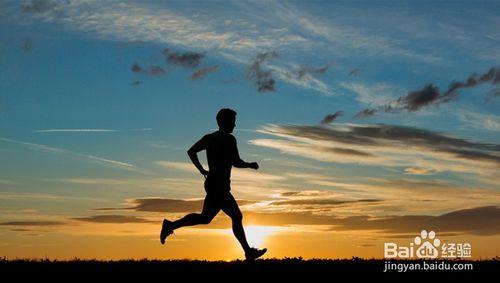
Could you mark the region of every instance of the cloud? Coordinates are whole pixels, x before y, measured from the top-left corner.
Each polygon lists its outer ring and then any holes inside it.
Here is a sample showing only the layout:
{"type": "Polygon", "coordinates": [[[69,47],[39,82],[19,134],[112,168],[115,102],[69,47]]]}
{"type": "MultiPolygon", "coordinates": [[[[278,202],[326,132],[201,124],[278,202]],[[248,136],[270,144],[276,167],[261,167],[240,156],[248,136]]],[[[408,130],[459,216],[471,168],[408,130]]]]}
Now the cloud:
{"type": "Polygon", "coordinates": [[[424,229],[437,231],[438,233],[445,232],[449,233],[452,232],[477,235],[495,235],[500,234],[500,227],[498,224],[500,220],[500,209],[496,206],[489,206],[458,210],[436,216],[424,215],[410,215],[379,217],[363,216],[340,217],[319,215],[305,212],[277,213],[245,213],[245,218],[248,218],[248,222],[253,224],[279,226],[298,225],[329,225],[333,231],[355,231],[359,230],[372,231],[377,231],[384,234],[393,235],[405,233],[417,233],[424,229]]]}
{"type": "Polygon", "coordinates": [[[277,149],[285,153],[301,156],[324,162],[347,163],[354,163],[377,166],[400,167],[419,167],[428,168],[437,172],[450,171],[454,172],[480,174],[485,176],[494,173],[500,163],[500,145],[477,142],[440,133],[413,127],[386,125],[336,124],[332,125],[311,126],[303,125],[268,125],[258,132],[275,136],[280,139],[257,139],[249,142],[254,145],[277,149]]]}
{"type": "Polygon", "coordinates": [[[33,132],[42,133],[63,132],[117,132],[117,130],[109,129],[38,129],[40,130],[36,130],[33,132]]]}
{"type": "Polygon", "coordinates": [[[272,70],[265,70],[262,65],[267,61],[277,57],[279,53],[275,52],[265,52],[263,53],[259,53],[255,58],[249,65],[247,69],[246,77],[253,82],[256,86],[258,92],[266,92],[270,91],[275,92],[275,85],[276,81],[272,76],[272,70]]]}
{"type": "MultiPolygon", "coordinates": [[[[285,3],[277,2],[266,5],[273,7],[273,16],[279,18],[288,24],[287,29],[298,29],[303,34],[308,34],[307,39],[312,39],[325,45],[331,50],[335,50],[337,56],[349,57],[355,54],[362,54],[367,57],[388,57],[392,58],[396,57],[408,59],[415,61],[429,63],[435,63],[444,60],[428,52],[424,54],[416,51],[412,46],[403,46],[400,40],[395,40],[394,35],[389,36],[385,36],[373,31],[366,23],[361,26],[346,25],[340,22],[333,22],[334,17],[322,18],[315,14],[310,14],[304,9],[291,4],[285,3]]],[[[359,10],[351,12],[354,14],[359,13],[359,10]]]]}
{"type": "MultiPolygon", "coordinates": [[[[409,111],[415,111],[436,101],[441,94],[438,88],[432,84],[429,84],[419,90],[409,92],[406,96],[398,98],[397,103],[400,107],[409,111]]],[[[386,112],[393,111],[393,107],[389,105],[385,109],[386,112]]]]}
{"type": "Polygon", "coordinates": [[[479,76],[475,73],[470,75],[467,80],[463,81],[455,81],[451,83],[446,91],[444,92],[443,96],[444,103],[452,99],[458,94],[457,91],[464,88],[470,88],[481,84],[488,83],[495,85],[500,82],[500,67],[492,67],[485,73],[479,76]]]}
{"type": "Polygon", "coordinates": [[[397,93],[399,93],[403,90],[398,86],[386,83],[381,83],[369,84],[358,82],[343,82],[339,85],[345,89],[352,92],[356,95],[356,100],[363,104],[368,105],[371,107],[386,105],[392,101],[397,97],[397,93]]]}
{"type": "Polygon", "coordinates": [[[462,122],[470,124],[475,130],[487,130],[496,132],[500,131],[500,117],[497,115],[490,115],[484,114],[468,111],[461,111],[456,114],[462,122]]]}
{"type": "Polygon", "coordinates": [[[84,128],[80,129],[76,128],[74,129],[42,129],[36,130],[33,132],[40,133],[56,133],[63,132],[63,133],[67,132],[72,133],[72,132],[79,133],[89,133],[87,132],[93,133],[110,132],[131,131],[150,131],[153,129],[151,128],[143,128],[133,129],[119,130],[113,129],[93,128],[84,128]]]}
{"type": "Polygon", "coordinates": [[[201,61],[205,56],[206,55],[202,53],[192,52],[175,52],[167,48],[163,50],[163,53],[166,58],[166,62],[169,64],[178,65],[184,67],[193,68],[198,67],[201,61]]]}
{"type": "Polygon", "coordinates": [[[333,114],[330,114],[326,116],[322,119],[321,124],[329,124],[331,123],[339,117],[343,115],[343,111],[338,111],[333,114]]]}
{"type": "MultiPolygon", "coordinates": [[[[277,20],[276,24],[283,27],[254,26],[247,24],[254,19],[248,18],[232,22],[235,24],[221,26],[225,21],[219,20],[222,15],[214,16],[210,10],[205,10],[200,17],[192,17],[192,13],[186,14],[159,6],[141,2],[89,1],[56,2],[60,4],[56,9],[49,10],[43,13],[31,13],[33,19],[62,25],[76,31],[107,39],[112,38],[128,42],[154,42],[184,48],[190,48],[198,50],[213,50],[213,56],[238,63],[245,64],[255,54],[264,50],[286,48],[290,50],[294,47],[300,48],[312,42],[296,32],[292,32],[287,29],[288,21],[284,22],[276,17],[272,20],[277,20]]],[[[165,52],[168,64],[174,64],[189,67],[197,67],[205,54],[194,52],[174,52],[170,49],[165,52]]],[[[326,85],[318,80],[312,78],[305,81],[294,79],[290,80],[284,75],[278,77],[289,83],[328,94],[326,85]]],[[[260,89],[264,91],[273,91],[276,78],[262,81],[260,89]]],[[[250,4],[252,10],[259,11],[263,9],[260,3],[250,4]]],[[[237,10],[241,4],[231,3],[237,10]]]]}
{"type": "Polygon", "coordinates": [[[109,159],[97,156],[86,154],[84,154],[64,149],[33,143],[4,138],[0,138],[0,141],[21,145],[26,147],[29,149],[41,152],[49,153],[54,154],[63,154],[81,158],[89,161],[93,161],[97,162],[101,164],[120,168],[125,169],[137,171],[138,169],[137,167],[129,163],[109,159]]]}
{"type": "Polygon", "coordinates": [[[299,70],[297,71],[296,78],[300,80],[307,79],[306,75],[308,74],[311,75],[323,74],[327,72],[329,68],[333,65],[333,62],[331,62],[322,67],[313,67],[301,66],[299,70]]]}
{"type": "Polygon", "coordinates": [[[0,179],[0,184],[3,185],[15,185],[18,184],[14,181],[7,179],[0,179]]]}
{"type": "Polygon", "coordinates": [[[134,216],[122,215],[93,215],[95,216],[83,217],[76,218],[72,218],[70,219],[74,220],[97,223],[115,223],[119,224],[124,223],[152,223],[157,222],[134,216]]]}
{"type": "Polygon", "coordinates": [[[330,96],[337,94],[330,86],[320,80],[309,74],[304,74],[303,78],[299,79],[288,69],[292,69],[301,68],[290,62],[281,62],[281,65],[279,66],[275,64],[268,64],[267,67],[272,73],[273,77],[275,77],[288,83],[304,89],[310,89],[318,92],[324,95],[330,96]]]}
{"type": "Polygon", "coordinates": [[[382,200],[372,199],[350,200],[323,199],[320,199],[314,198],[312,199],[300,199],[284,200],[271,202],[271,205],[300,205],[323,206],[333,206],[346,204],[359,203],[367,203],[382,202],[382,200]]]}
{"type": "MultiPolygon", "coordinates": [[[[482,206],[464,209],[450,209],[448,213],[441,212],[443,208],[435,215],[416,213],[409,215],[407,210],[398,211],[402,214],[392,215],[387,210],[385,215],[359,214],[352,216],[353,205],[361,206],[366,209],[367,205],[381,205],[383,210],[386,200],[372,198],[350,199],[334,199],[331,191],[300,191],[296,192],[282,192],[281,196],[285,198],[274,200],[263,206],[249,206],[244,212],[244,220],[247,225],[288,226],[293,225],[327,225],[332,230],[352,231],[357,230],[376,231],[390,235],[418,232],[423,229],[433,229],[434,231],[463,233],[479,235],[491,235],[500,234],[500,228],[497,224],[500,220],[500,209],[496,206],[482,206]],[[337,207],[345,205],[351,211],[350,215],[342,216],[337,215],[337,207]]],[[[97,211],[131,210],[141,212],[182,213],[200,212],[203,205],[203,200],[199,199],[184,200],[180,199],[156,198],[141,198],[127,201],[133,206],[113,208],[96,208],[97,211]]],[[[153,221],[132,216],[116,215],[99,215],[89,217],[73,218],[77,220],[101,223],[148,223],[153,221]]],[[[230,228],[230,220],[226,217],[217,217],[209,226],[200,226],[197,228],[230,228]]],[[[241,206],[257,204],[253,201],[237,200],[241,206]]],[[[415,184],[417,188],[423,184],[415,184]]]]}
{"type": "Polygon", "coordinates": [[[357,76],[359,74],[360,70],[357,68],[353,68],[355,69],[350,70],[348,74],[349,77],[353,76],[357,76]]]}
{"type": "Polygon", "coordinates": [[[58,7],[58,3],[55,2],[50,0],[32,0],[22,4],[21,9],[24,13],[44,13],[54,9],[58,7]]]}
{"type": "Polygon", "coordinates": [[[416,232],[424,229],[442,232],[457,232],[478,235],[493,235],[500,234],[500,209],[496,206],[487,206],[468,209],[464,209],[451,212],[436,216],[418,215],[392,216],[381,218],[373,218],[366,216],[347,217],[347,218],[334,220],[332,230],[340,229],[345,230],[379,230],[390,234],[416,232]]]}
{"type": "Polygon", "coordinates": [[[377,111],[376,109],[365,109],[357,113],[354,117],[355,118],[361,118],[370,117],[375,115],[377,111]]]}
{"type": "Polygon", "coordinates": [[[219,65],[213,65],[215,66],[210,66],[199,69],[194,72],[191,76],[191,78],[192,80],[201,79],[205,77],[210,73],[216,72],[219,68],[219,65]]]}
{"type": "Polygon", "coordinates": [[[406,174],[419,175],[430,175],[434,173],[436,173],[431,169],[426,168],[412,167],[408,167],[410,168],[406,168],[405,171],[406,174]]]}
{"type": "Polygon", "coordinates": [[[500,81],[500,67],[492,67],[487,72],[480,75],[472,74],[464,81],[455,81],[451,82],[446,90],[442,92],[439,88],[432,83],[426,85],[420,89],[413,91],[390,102],[377,108],[371,109],[365,109],[357,114],[356,117],[367,117],[359,114],[368,111],[373,113],[381,111],[386,112],[393,112],[406,111],[413,112],[432,105],[438,105],[455,100],[459,94],[458,90],[469,88],[488,83],[492,85],[497,85],[500,81]]]}
{"type": "Polygon", "coordinates": [[[166,74],[166,72],[163,68],[159,66],[155,66],[141,67],[138,63],[134,63],[132,67],[131,66],[131,71],[135,73],[142,74],[150,75],[155,76],[160,76],[166,74]]]}
{"type": "MultiPolygon", "coordinates": [[[[436,231],[440,236],[440,233],[444,233],[479,235],[487,236],[500,234],[500,227],[498,224],[500,220],[500,209],[496,206],[487,206],[467,209],[456,210],[451,212],[435,216],[423,214],[377,217],[365,215],[356,216],[340,217],[302,212],[244,212],[244,220],[247,225],[278,226],[303,225],[320,225],[329,226],[331,231],[374,231],[390,237],[403,234],[413,234],[417,235],[423,229],[436,231]]],[[[230,228],[230,220],[226,217],[218,217],[209,225],[199,227],[202,228],[230,228]]]]}
{"type": "Polygon", "coordinates": [[[66,225],[66,223],[58,221],[12,221],[8,222],[4,222],[0,223],[1,226],[55,226],[66,225]]]}
{"type": "MultiPolygon", "coordinates": [[[[146,212],[158,212],[179,213],[198,212],[202,210],[204,199],[190,200],[173,199],[163,198],[141,198],[139,199],[133,199],[128,202],[133,206],[127,207],[97,208],[93,210],[102,211],[125,210],[132,210],[146,212]]],[[[244,200],[238,200],[238,204],[241,206],[255,203],[254,201],[244,200]]]]}

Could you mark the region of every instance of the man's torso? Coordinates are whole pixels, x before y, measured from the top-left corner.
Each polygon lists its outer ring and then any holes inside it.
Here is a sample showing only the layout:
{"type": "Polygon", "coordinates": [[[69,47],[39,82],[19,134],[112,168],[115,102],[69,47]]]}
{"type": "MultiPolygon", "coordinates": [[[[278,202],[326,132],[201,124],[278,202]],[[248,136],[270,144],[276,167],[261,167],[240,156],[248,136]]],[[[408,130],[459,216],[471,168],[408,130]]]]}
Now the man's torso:
{"type": "Polygon", "coordinates": [[[236,139],[230,133],[222,133],[216,130],[216,132],[206,135],[206,153],[209,169],[209,174],[205,183],[205,188],[207,193],[215,191],[230,191],[230,182],[231,170],[235,157],[237,151],[236,146],[236,139]]]}

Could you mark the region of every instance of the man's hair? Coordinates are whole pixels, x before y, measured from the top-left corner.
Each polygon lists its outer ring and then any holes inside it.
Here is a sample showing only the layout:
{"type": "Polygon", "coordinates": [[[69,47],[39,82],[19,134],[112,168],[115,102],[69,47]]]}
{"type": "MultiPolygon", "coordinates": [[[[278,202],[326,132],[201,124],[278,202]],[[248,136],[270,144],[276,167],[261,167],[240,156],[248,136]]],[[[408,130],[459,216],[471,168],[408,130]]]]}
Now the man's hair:
{"type": "Polygon", "coordinates": [[[216,116],[217,123],[219,127],[224,124],[229,120],[227,119],[235,119],[236,115],[237,115],[236,111],[233,110],[228,108],[224,108],[220,110],[219,111],[216,116]]]}

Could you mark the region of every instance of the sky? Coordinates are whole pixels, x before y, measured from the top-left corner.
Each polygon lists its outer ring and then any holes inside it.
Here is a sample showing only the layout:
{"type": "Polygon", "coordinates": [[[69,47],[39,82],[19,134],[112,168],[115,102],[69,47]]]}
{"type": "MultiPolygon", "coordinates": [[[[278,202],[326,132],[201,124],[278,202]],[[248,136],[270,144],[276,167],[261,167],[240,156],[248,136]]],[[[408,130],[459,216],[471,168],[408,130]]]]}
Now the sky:
{"type": "MultiPolygon", "coordinates": [[[[408,243],[424,229],[433,230],[442,241],[472,243],[472,258],[487,258],[500,255],[500,107],[500,1],[135,1],[51,0],[16,1],[2,0],[0,4],[0,240],[0,256],[11,258],[89,258],[110,259],[137,258],[230,260],[244,256],[231,232],[228,218],[221,212],[210,225],[181,229],[161,247],[158,236],[163,217],[172,220],[201,209],[204,194],[202,177],[190,163],[185,151],[205,134],[216,131],[215,113],[226,106],[238,111],[235,137],[243,160],[259,162],[260,170],[233,169],[232,192],[242,208],[250,244],[270,249],[266,257],[343,258],[359,257],[382,258],[384,242],[408,243]]],[[[204,153],[199,156],[206,165],[204,153]]]]}

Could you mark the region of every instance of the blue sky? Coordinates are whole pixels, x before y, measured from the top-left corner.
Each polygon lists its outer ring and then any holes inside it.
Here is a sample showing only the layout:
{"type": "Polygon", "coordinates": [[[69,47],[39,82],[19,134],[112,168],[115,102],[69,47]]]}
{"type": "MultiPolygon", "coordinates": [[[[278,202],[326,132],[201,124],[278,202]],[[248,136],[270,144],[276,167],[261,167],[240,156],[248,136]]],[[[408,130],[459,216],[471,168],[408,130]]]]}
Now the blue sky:
{"type": "Polygon", "coordinates": [[[185,151],[200,137],[216,128],[215,114],[221,107],[230,107],[238,112],[236,135],[242,158],[261,163],[261,172],[251,176],[242,175],[240,188],[235,188],[241,198],[270,199],[285,191],[328,191],[331,198],[372,198],[388,200],[379,206],[328,211],[336,215],[437,214],[460,209],[498,204],[498,146],[500,127],[498,99],[490,94],[499,86],[489,82],[458,90],[457,98],[447,103],[425,105],[416,111],[378,112],[374,117],[354,118],[359,111],[368,108],[379,109],[432,82],[442,92],[454,81],[464,82],[472,73],[481,75],[500,65],[500,1],[114,1],[0,1],[0,159],[0,189],[5,221],[21,217],[13,212],[22,208],[36,210],[49,218],[86,215],[97,206],[115,206],[134,198],[149,197],[189,198],[202,197],[201,181],[195,172],[184,167],[188,161],[185,151]],[[337,139],[344,133],[372,126],[381,131],[396,133],[373,138],[373,143],[383,139],[383,146],[371,148],[337,139]],[[274,91],[259,92],[247,72],[259,54],[276,52],[277,57],[261,61],[260,67],[275,81],[274,91]],[[167,60],[163,51],[167,48],[175,54],[195,53],[204,54],[197,67],[185,67],[167,60]],[[416,199],[446,200],[446,206],[405,204],[398,196],[409,189],[416,199]],[[81,198],[55,209],[35,197],[52,195],[81,198]],[[405,127],[425,131],[423,140],[403,140],[398,134],[405,127]],[[167,73],[160,75],[132,72],[135,62],[144,68],[159,66],[167,73]],[[472,143],[465,146],[452,144],[453,151],[442,144],[447,136],[472,143]],[[329,125],[319,125],[324,116],[341,110],[343,114],[329,125]],[[199,79],[189,79],[195,71],[216,66],[216,70],[199,79]],[[367,186],[375,180],[380,187],[393,186],[395,191],[386,192],[367,186]],[[455,196],[464,192],[478,199],[469,204],[455,196]],[[34,197],[19,203],[8,197],[17,194],[34,197]],[[483,159],[468,158],[462,151],[472,151],[483,159]],[[259,180],[258,189],[252,191],[250,178],[259,180]],[[412,186],[430,186],[428,190],[411,190],[412,186]],[[308,127],[295,131],[294,125],[308,127]],[[358,191],[348,191],[354,187],[364,187],[358,191]],[[319,135],[316,129],[327,129],[319,135]]]}

